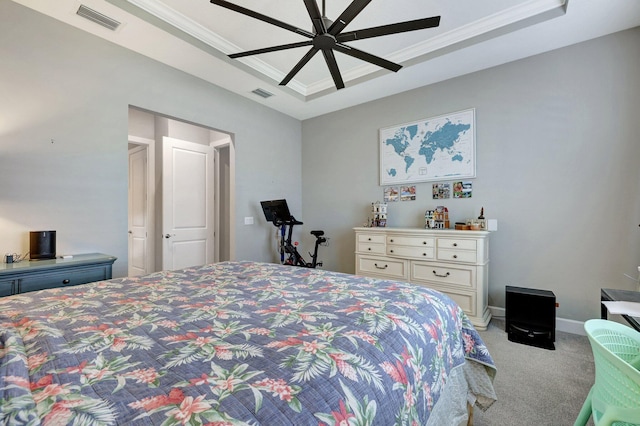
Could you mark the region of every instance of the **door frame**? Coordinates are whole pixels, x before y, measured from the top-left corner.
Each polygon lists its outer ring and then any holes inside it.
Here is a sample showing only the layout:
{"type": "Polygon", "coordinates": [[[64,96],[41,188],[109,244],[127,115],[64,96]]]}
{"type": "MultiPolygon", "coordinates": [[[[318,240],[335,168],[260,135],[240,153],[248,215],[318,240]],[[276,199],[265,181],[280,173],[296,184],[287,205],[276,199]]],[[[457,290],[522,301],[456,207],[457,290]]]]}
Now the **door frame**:
{"type": "Polygon", "coordinates": [[[227,134],[222,140],[211,141],[209,145],[214,148],[214,166],[215,186],[214,209],[216,213],[214,227],[215,237],[214,239],[215,249],[214,262],[220,262],[220,251],[221,229],[224,227],[228,232],[228,248],[229,258],[224,260],[235,260],[235,200],[235,150],[231,135],[227,134]],[[229,200],[224,200],[220,200],[221,188],[221,176],[223,172],[220,166],[219,156],[222,149],[228,149],[229,153],[229,167],[228,186],[229,200]],[[228,223],[220,223],[220,212],[224,210],[228,219],[228,223]]]}
{"type": "MultiPolygon", "coordinates": [[[[236,203],[235,166],[236,162],[234,134],[225,130],[219,130],[215,128],[182,119],[170,115],[129,104],[129,133],[134,133],[141,131],[145,134],[154,134],[158,131],[155,125],[158,118],[163,118],[189,124],[207,129],[212,132],[210,143],[214,145],[214,151],[219,155],[219,150],[224,149],[228,146],[229,152],[229,181],[227,187],[229,194],[228,205],[220,204],[215,206],[216,216],[223,210],[228,217],[228,223],[221,223],[217,225],[225,228],[228,233],[227,247],[229,260],[236,260],[236,203]],[[132,110],[141,112],[144,116],[136,118],[135,125],[132,125],[131,114],[132,110]],[[225,135],[219,139],[214,133],[225,135]]],[[[160,213],[156,213],[161,209],[161,194],[156,192],[160,189],[156,179],[162,174],[159,164],[161,157],[156,147],[160,146],[156,140],[136,136],[129,134],[129,142],[133,144],[140,144],[148,146],[149,198],[149,204],[151,212],[150,223],[150,255],[151,271],[156,272],[162,261],[162,235],[160,227],[161,217],[160,213]]],[[[220,243],[218,230],[214,239],[220,243]]],[[[215,252],[218,257],[221,252],[218,246],[215,252]]]]}
{"type": "MultiPolygon", "coordinates": [[[[147,239],[147,252],[145,269],[150,273],[155,272],[156,219],[154,215],[156,198],[155,194],[156,190],[155,177],[155,140],[144,138],[132,135],[128,135],[128,143],[134,145],[146,147],[147,159],[147,218],[148,228],[147,239]]],[[[130,222],[130,212],[128,208],[128,217],[127,228],[130,222]]],[[[127,262],[128,264],[130,254],[128,248],[127,253],[127,262]]]]}

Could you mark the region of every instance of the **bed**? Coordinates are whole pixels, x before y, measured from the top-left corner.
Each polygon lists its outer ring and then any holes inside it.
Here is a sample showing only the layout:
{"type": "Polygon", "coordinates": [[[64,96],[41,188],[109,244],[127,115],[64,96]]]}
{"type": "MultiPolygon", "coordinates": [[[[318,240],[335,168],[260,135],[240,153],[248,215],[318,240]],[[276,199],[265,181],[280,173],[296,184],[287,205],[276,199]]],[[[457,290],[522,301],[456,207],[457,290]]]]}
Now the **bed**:
{"type": "Polygon", "coordinates": [[[413,285],[325,271],[254,262],[223,262],[176,271],[165,271],[142,277],[116,279],[60,289],[52,289],[0,298],[0,423],[4,424],[161,425],[457,425],[465,422],[468,406],[488,407],[496,399],[492,383],[496,369],[488,350],[462,310],[443,293],[413,285]]]}

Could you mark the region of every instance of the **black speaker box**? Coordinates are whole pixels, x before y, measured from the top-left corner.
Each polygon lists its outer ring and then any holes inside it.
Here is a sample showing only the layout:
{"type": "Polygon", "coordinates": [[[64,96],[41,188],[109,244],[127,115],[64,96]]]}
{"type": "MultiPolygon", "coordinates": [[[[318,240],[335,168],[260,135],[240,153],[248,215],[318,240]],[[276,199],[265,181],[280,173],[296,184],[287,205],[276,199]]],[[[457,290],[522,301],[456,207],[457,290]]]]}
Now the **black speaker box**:
{"type": "Polygon", "coordinates": [[[35,260],[48,259],[52,259],[56,257],[56,231],[32,231],[30,234],[30,259],[35,260]]]}
{"type": "Polygon", "coordinates": [[[506,313],[505,330],[508,335],[508,340],[519,343],[554,350],[556,319],[556,300],[553,291],[506,286],[506,313]]]}

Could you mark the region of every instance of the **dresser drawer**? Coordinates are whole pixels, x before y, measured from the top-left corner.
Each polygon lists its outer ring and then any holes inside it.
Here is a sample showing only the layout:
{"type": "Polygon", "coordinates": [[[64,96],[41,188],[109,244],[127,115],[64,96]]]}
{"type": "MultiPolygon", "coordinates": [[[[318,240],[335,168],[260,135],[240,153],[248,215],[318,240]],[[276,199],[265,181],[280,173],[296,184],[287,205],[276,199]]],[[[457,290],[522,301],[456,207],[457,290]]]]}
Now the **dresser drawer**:
{"type": "Polygon", "coordinates": [[[18,293],[27,292],[59,287],[73,286],[106,279],[109,278],[105,266],[82,269],[75,269],[67,271],[53,272],[45,274],[28,276],[20,279],[18,293]]]}
{"type": "Polygon", "coordinates": [[[447,286],[453,286],[471,290],[476,288],[476,268],[472,266],[457,265],[430,263],[412,262],[411,271],[410,281],[421,281],[430,283],[443,284],[447,286]]]}
{"type": "Polygon", "coordinates": [[[385,235],[381,234],[358,234],[358,243],[371,243],[384,244],[385,242],[385,235]]]}
{"type": "Polygon", "coordinates": [[[0,297],[7,296],[11,295],[15,293],[15,281],[13,280],[0,280],[0,297]]]}
{"type": "Polygon", "coordinates": [[[387,244],[400,245],[418,247],[428,247],[432,248],[435,247],[435,238],[419,237],[407,236],[389,235],[386,240],[387,244]]]}
{"type": "Polygon", "coordinates": [[[381,254],[384,255],[385,253],[385,244],[378,244],[367,242],[361,242],[359,241],[357,245],[357,251],[361,253],[381,254]]]}
{"type": "Polygon", "coordinates": [[[444,293],[457,303],[464,312],[469,316],[477,316],[476,303],[476,292],[467,292],[463,290],[452,289],[445,286],[440,286],[436,284],[428,284],[416,283],[417,285],[421,285],[444,293]]]}
{"type": "Polygon", "coordinates": [[[355,262],[356,274],[376,278],[401,280],[437,290],[447,295],[461,307],[478,330],[485,330],[491,318],[488,302],[489,231],[438,230],[415,228],[378,228],[356,227],[355,232],[356,257],[355,262]]]}
{"type": "Polygon", "coordinates": [[[407,266],[408,262],[400,259],[395,259],[383,257],[369,257],[365,255],[357,255],[356,260],[357,264],[356,273],[366,276],[370,274],[400,279],[406,281],[408,279],[407,266]]]}
{"type": "Polygon", "coordinates": [[[466,239],[458,239],[438,238],[438,249],[452,249],[473,250],[477,250],[477,244],[476,240],[466,239]]]}
{"type": "Polygon", "coordinates": [[[419,259],[434,259],[434,247],[415,247],[405,246],[387,245],[387,250],[386,254],[392,256],[396,256],[412,258],[419,259]]]}
{"type": "Polygon", "coordinates": [[[462,250],[448,249],[444,249],[438,248],[437,253],[437,259],[440,260],[453,261],[458,262],[475,263],[477,255],[476,251],[467,250],[469,251],[462,250]]]}

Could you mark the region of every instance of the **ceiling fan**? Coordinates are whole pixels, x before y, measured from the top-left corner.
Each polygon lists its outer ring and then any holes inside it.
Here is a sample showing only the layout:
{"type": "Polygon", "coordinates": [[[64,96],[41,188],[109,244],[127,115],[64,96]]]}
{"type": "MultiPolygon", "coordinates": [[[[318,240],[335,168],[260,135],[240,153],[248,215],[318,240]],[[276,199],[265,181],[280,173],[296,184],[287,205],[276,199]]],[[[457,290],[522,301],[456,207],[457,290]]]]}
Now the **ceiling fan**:
{"type": "Polygon", "coordinates": [[[345,86],[334,55],[334,50],[392,71],[396,72],[403,66],[344,44],[345,42],[435,27],[439,26],[440,16],[433,17],[368,28],[355,31],[343,32],[346,26],[373,0],[354,0],[342,13],[335,22],[328,19],[325,15],[325,5],[322,1],[323,10],[321,15],[316,0],[303,0],[313,25],[313,32],[302,29],[262,14],[224,0],[210,0],[212,3],[276,26],[306,37],[311,40],[309,40],[242,52],[229,55],[230,59],[300,47],[311,46],[311,48],[284,78],[279,85],[287,85],[293,78],[311,59],[317,52],[322,52],[325,60],[337,89],[341,89],[345,86]]]}

